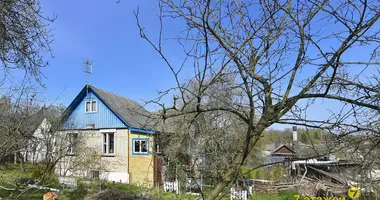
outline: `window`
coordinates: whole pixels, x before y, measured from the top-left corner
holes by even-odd
[[[114,133],[103,133],[103,154],[114,154]]]
[[[97,112],[97,104],[96,100],[92,99],[87,99],[85,105],[85,112]]]
[[[92,179],[99,179],[100,177],[100,172],[98,171],[90,171],[89,174],[89,178]]]
[[[77,153],[78,134],[76,133],[69,133],[68,136],[68,154],[71,154],[72,155]]]
[[[134,138],[132,139],[133,145],[133,154],[135,154],[148,155],[149,153],[149,142],[148,138],[142,139],[138,138]]]

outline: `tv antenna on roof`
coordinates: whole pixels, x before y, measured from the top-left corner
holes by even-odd
[[[88,83],[88,78],[91,73],[92,75],[92,65],[93,61],[91,61],[88,59],[83,59],[84,64],[84,68],[83,69],[86,74],[86,83]]]
[[[92,60],[82,58],[84,63],[83,71],[86,73],[86,79],[87,95],[88,93],[88,83],[89,75],[92,74],[92,65],[93,61],[90,61]]]

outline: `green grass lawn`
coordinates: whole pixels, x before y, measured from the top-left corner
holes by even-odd
[[[21,171],[20,165],[10,164],[2,165],[0,169],[0,199],[16,199],[41,200],[43,196],[48,190],[35,189],[31,188],[26,190],[19,186],[19,180],[23,178],[32,178],[35,173],[38,166],[26,164],[24,167],[25,171]],[[12,189],[18,188],[16,190],[8,190],[5,188]]]
[[[283,191],[279,193],[273,193],[259,194],[255,194],[251,196],[250,200],[293,200],[295,199],[294,195],[298,194],[297,192],[293,190],[288,190],[290,191]]]
[[[99,191],[102,183],[108,186],[107,188],[136,195],[139,195],[144,192],[154,199],[161,200],[192,200],[196,199],[196,196],[187,194],[181,194],[177,195],[173,193],[165,192],[156,188],[150,189],[131,184],[121,184],[117,183],[113,184],[108,182],[100,181],[95,181],[90,184],[83,184],[80,180],[78,186],[79,187],[69,190],[64,190],[59,200],[81,200],[85,198],[85,196],[93,194]],[[49,191],[38,189],[29,189],[26,191],[22,191],[18,190],[14,191],[7,190],[1,187],[12,188],[16,188],[20,178],[32,178],[40,175],[40,169],[35,165],[26,164],[24,167],[25,171],[22,171],[19,165],[9,164],[0,166],[0,195],[0,199],[7,199],[11,200],[16,199],[41,200],[44,194]],[[285,191],[278,194],[255,194],[248,199],[252,200],[293,200],[296,193],[295,191]],[[55,175],[51,175],[48,179],[43,182],[43,185],[58,189],[63,189],[58,183]],[[226,195],[225,200],[231,199]]]
[[[43,190],[31,189],[24,192],[18,191],[8,191],[1,189],[0,192],[0,198],[3,199],[15,200],[18,199],[37,200],[42,200],[44,194],[48,192],[47,190]]]

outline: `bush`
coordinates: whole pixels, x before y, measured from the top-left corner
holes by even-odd
[[[31,177],[37,179],[41,177],[42,175],[42,173],[40,167],[34,167],[32,172]]]
[[[276,181],[282,178],[281,177],[282,172],[280,164],[276,164],[278,165],[275,165],[273,172],[273,180],[277,180]]]
[[[143,192],[149,190],[146,188],[142,187],[135,184],[128,184],[114,183],[108,182],[107,184],[107,188],[109,188],[120,191],[125,192],[129,194],[139,195],[140,194]]]
[[[88,200],[127,200],[148,200],[148,198],[142,197],[140,197],[136,195],[111,189],[107,189],[109,190],[102,191],[94,195],[92,195],[86,198]]]
[[[58,178],[57,174],[53,173],[48,173],[50,174],[45,174],[45,176],[43,180],[42,179],[42,184],[46,186],[47,186],[59,189],[62,188],[62,184],[61,186],[58,182]]]
[[[59,194],[59,198],[60,200],[62,199],[75,200],[84,199],[88,193],[88,191],[83,184],[79,184],[76,186],[78,187],[73,190],[68,191],[64,191],[60,196]]]

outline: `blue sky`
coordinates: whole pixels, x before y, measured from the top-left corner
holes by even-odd
[[[54,58],[49,58],[50,66],[44,69],[46,91],[44,93],[48,102],[58,98],[57,102],[68,105],[78,92],[82,89],[86,82],[82,58],[88,58],[93,61],[93,73],[89,79],[89,83],[100,88],[138,101],[141,99],[148,100],[157,96],[157,90],[168,88],[174,84],[174,80],[170,78],[170,72],[155,51],[140,37],[133,12],[139,5],[143,23],[153,31],[157,30],[158,24],[153,9],[157,1],[122,1],[118,3],[114,1],[78,1],[68,0],[54,1],[42,0],[41,3],[47,16],[58,15],[57,19],[51,26],[54,41],[52,46]],[[166,52],[174,57],[178,51],[168,47]]]
[[[153,9],[156,7],[156,0],[133,1],[121,0],[120,4],[115,1],[95,1],[85,0],[79,1],[69,0],[61,1],[40,0],[46,16],[58,15],[57,20],[50,26],[54,41],[52,46],[54,58],[49,58],[50,66],[42,70],[46,78],[43,82],[46,86],[44,97],[49,102],[62,103],[67,106],[86,83],[86,77],[83,71],[83,58],[88,58],[93,61],[93,72],[88,83],[97,87],[138,101],[142,99],[149,100],[157,97],[157,91],[169,88],[175,85],[174,79],[169,69],[158,55],[147,42],[140,38],[133,11],[140,7],[141,21],[148,29],[147,33],[156,36],[159,25]],[[182,61],[182,49],[172,41],[166,41],[164,45],[165,52],[176,65]],[[172,21],[164,24],[166,33],[170,35],[176,35],[181,29],[181,24]],[[325,116],[326,112],[321,112],[321,108],[335,106],[330,101],[324,101],[315,106],[315,116]],[[355,52],[348,52],[346,61],[368,55],[364,50],[362,55]],[[191,66],[183,71],[193,72]],[[153,110],[154,106],[149,106],[148,110]],[[353,67],[352,71],[361,71]],[[308,69],[303,72],[308,74]],[[323,44],[328,46],[332,44]]]

